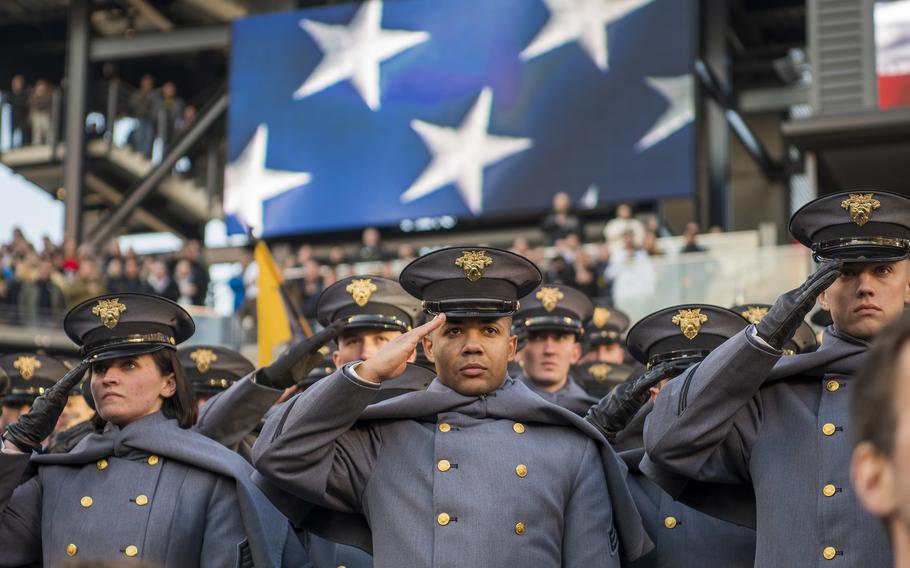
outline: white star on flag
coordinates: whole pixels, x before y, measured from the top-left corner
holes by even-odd
[[[439,126],[415,119],[411,121],[411,126],[424,141],[432,155],[432,160],[417,179],[400,197],[401,202],[408,203],[453,183],[472,213],[476,215],[483,211],[483,169],[533,146],[533,139],[490,135],[487,131],[489,126],[493,95],[491,87],[485,87],[458,128]]]
[[[263,205],[265,200],[269,199],[295,188],[310,183],[311,175],[305,172],[296,172],[270,169],[266,167],[268,136],[268,127],[264,124],[260,124],[252,137],[238,157],[227,165],[224,178],[224,199],[223,208],[225,213],[235,215],[256,237],[260,235],[264,221]]]
[[[607,26],[654,0],[543,0],[550,12],[550,18],[533,40],[520,54],[522,60],[529,60],[577,40],[579,44],[602,72],[608,70],[608,57]]]
[[[635,144],[635,149],[640,152],[644,151],[665,139],[694,120],[694,87],[692,75],[687,74],[675,77],[646,77],[645,80],[651,88],[657,91],[666,99],[669,106],[645,135]]]
[[[300,27],[310,34],[323,52],[323,57],[317,66],[293,95],[298,100],[319,92],[337,83],[349,79],[369,108],[374,111],[380,109],[380,64],[401,52],[426,41],[430,38],[430,34],[423,31],[388,30],[381,28],[382,4],[380,0],[370,0],[361,6],[347,25],[335,25],[304,19],[299,22]]]

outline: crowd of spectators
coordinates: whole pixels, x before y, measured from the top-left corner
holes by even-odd
[[[114,240],[103,254],[77,247],[72,241],[66,241],[59,246],[46,236],[38,246],[30,242],[17,227],[9,242],[0,245],[0,321],[29,325],[57,325],[66,310],[84,300],[101,294],[133,292],[157,294],[185,305],[205,305],[210,279],[208,269],[201,259],[201,247],[199,241],[189,240],[178,254],[141,256],[131,249],[124,254]]]
[[[129,118],[134,122],[127,138],[127,145],[147,158],[152,158],[154,142],[159,138],[166,145],[195,122],[197,110],[195,106],[187,104],[178,94],[175,83],[168,81],[158,86],[153,76],[146,74],[140,80],[138,88],[129,85],[120,79],[112,65],[108,64],[103,67],[102,79],[92,89],[89,104],[90,110],[97,114],[105,115],[112,110],[114,120]],[[2,93],[3,102],[9,105],[12,137],[10,143],[13,148],[29,145],[50,144],[54,121],[61,125],[59,118],[53,115],[54,94],[58,87],[43,79],[37,79],[33,85],[27,85],[23,75],[15,75],[11,81],[9,90]],[[87,119],[89,134],[98,134],[90,124]],[[110,97],[114,97],[113,105],[108,104]]]

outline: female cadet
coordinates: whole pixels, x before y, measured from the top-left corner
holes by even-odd
[[[174,347],[194,333],[194,322],[182,308],[163,298],[138,294],[123,294],[92,299],[72,309],[63,323],[66,334],[81,346],[85,360],[36,401],[31,412],[7,427],[2,436],[3,446],[0,462],[0,566],[17,566],[42,560],[45,566],[66,565],[67,561],[133,558],[144,563],[165,566],[309,566],[306,556],[286,521],[250,482],[251,468],[243,459],[216,442],[189,430],[196,418],[197,411],[191,388],[177,359]],[[72,388],[91,368],[91,389],[97,408],[96,429],[67,454],[37,454],[42,440],[51,433]]]

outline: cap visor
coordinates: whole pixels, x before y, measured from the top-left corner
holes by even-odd
[[[153,345],[145,344],[146,345],[121,346],[108,350],[99,351],[90,355],[86,358],[90,363],[127,357],[151,353],[167,348],[169,346],[158,344]]]

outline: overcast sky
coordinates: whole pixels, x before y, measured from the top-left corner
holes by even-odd
[[[20,226],[28,239],[40,249],[40,241],[43,235],[49,235],[54,242],[61,242],[63,233],[64,213],[63,204],[52,197],[46,192],[0,164],[0,242],[9,242],[14,227]]]

